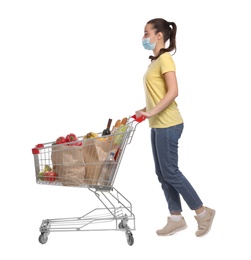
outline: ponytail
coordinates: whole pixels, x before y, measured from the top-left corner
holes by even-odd
[[[177,48],[176,47],[176,37],[177,27],[175,23],[173,22],[168,23],[172,26],[172,27],[169,40],[170,40],[170,42],[169,46],[166,50],[169,52],[174,51],[174,55],[175,53]]]

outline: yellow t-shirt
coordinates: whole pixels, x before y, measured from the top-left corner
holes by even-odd
[[[146,100],[146,111],[149,111],[159,103],[161,99],[163,99],[166,94],[166,89],[165,82],[163,76],[164,73],[176,70],[175,64],[173,60],[171,55],[167,52],[160,56],[157,60],[153,61],[149,66],[144,76],[144,84]],[[153,117],[149,118],[149,126],[152,128],[163,128],[172,126],[177,125],[183,122],[183,120],[177,106],[177,104],[174,100],[169,106],[159,113]]]

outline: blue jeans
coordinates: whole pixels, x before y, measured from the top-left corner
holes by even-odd
[[[155,165],[155,170],[164,193],[168,206],[170,213],[175,212],[182,212],[182,208],[181,204],[180,195],[181,195],[191,210],[195,210],[201,207],[203,204],[201,200],[192,186],[186,178],[179,169],[178,164],[178,141],[181,136],[183,129],[183,123],[178,125],[170,127],[164,128],[151,128],[151,139],[152,149]]]

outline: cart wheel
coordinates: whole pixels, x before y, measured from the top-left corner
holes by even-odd
[[[118,226],[120,230],[121,229],[124,229],[126,227],[122,224],[124,223],[121,221]]]
[[[41,244],[45,244],[48,240],[48,235],[45,233],[41,233],[39,237],[39,241]]]
[[[126,234],[127,238],[127,241],[128,245],[132,246],[134,243],[134,239],[132,233],[128,233]]]

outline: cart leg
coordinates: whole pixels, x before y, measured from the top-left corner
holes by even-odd
[[[128,221],[128,215],[127,217],[126,213],[124,217],[118,225],[119,229],[125,229],[126,239],[127,237],[127,242],[131,247],[134,243],[134,240],[133,235],[129,226],[127,225]]]
[[[50,221],[48,220],[43,220],[41,225],[40,228],[41,235],[40,233],[39,239],[38,239],[41,244],[45,244],[48,240],[48,237],[50,233]]]

